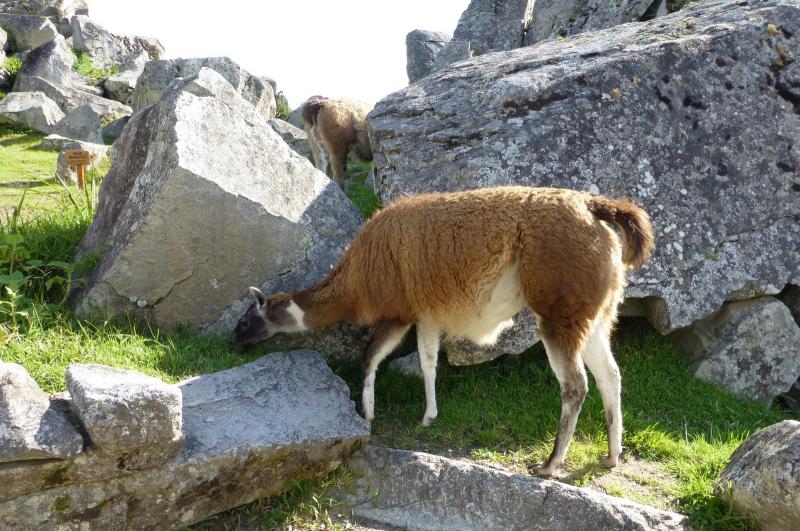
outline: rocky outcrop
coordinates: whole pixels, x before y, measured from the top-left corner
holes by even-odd
[[[57,35],[54,39],[33,50],[27,55],[20,71],[23,75],[39,77],[55,83],[68,86],[77,80],[77,76],[72,69],[75,60],[73,55],[67,47],[63,36]]]
[[[71,425],[65,414],[52,405],[48,397],[20,365],[0,361],[0,463],[28,460],[51,459],[62,459],[76,456],[83,451],[83,439],[77,429]]]
[[[787,283],[800,284],[800,189],[797,185],[800,125],[794,56],[800,55],[800,9],[794,4],[772,1],[745,4],[729,0],[712,0],[688,6],[673,15],[501,53],[483,55],[439,71],[380,101],[369,117],[376,175],[376,189],[384,202],[403,193],[452,190],[509,184],[567,187],[617,197],[630,197],[649,211],[656,231],[656,250],[648,267],[630,276],[626,296],[637,299],[660,331],[669,332],[717,312],[725,301],[779,293]]]
[[[91,58],[94,64],[100,67],[106,67],[116,64],[122,64],[126,62],[132,57],[145,52],[150,60],[159,60],[164,51],[163,46],[155,39],[137,36],[133,37],[116,35],[106,30],[101,26],[90,20],[88,16],[79,15],[71,18],[73,46],[78,51],[87,53]]]
[[[531,0],[504,0],[499,2],[495,0],[471,0],[470,4],[462,14],[453,33],[453,41],[468,42],[474,54],[479,55],[490,52],[517,48],[523,45],[525,28],[530,18],[535,3]]]
[[[759,401],[769,406],[777,395],[787,392],[800,375],[800,358],[797,354],[797,349],[800,344],[800,328],[794,321],[788,308],[777,299],[768,296],[748,300],[726,303],[719,312],[672,335],[684,350],[692,354],[694,359],[694,374],[698,377],[725,387],[737,395]]]
[[[129,58],[126,63],[121,66],[119,72],[106,79],[103,83],[105,93],[109,98],[120,102],[126,105],[132,105],[132,97],[138,80],[144,70],[145,64],[149,59],[145,52],[141,52]]]
[[[72,32],[70,20],[74,15],[88,15],[88,4],[83,0],[4,0],[0,5],[0,13],[19,14],[36,15],[48,18],[56,27],[59,33],[66,37],[71,36]]]
[[[55,103],[42,92],[15,92],[7,95],[0,101],[0,123],[14,123],[26,125],[31,128],[44,133],[51,133],[55,124],[65,116]]]
[[[194,76],[174,84],[163,99],[133,116],[116,142],[111,169],[103,181],[96,216],[79,249],[77,258],[100,251],[101,257],[83,289],[73,294],[72,302],[80,314],[135,312],[165,327],[187,324],[196,328],[209,324],[209,331],[228,334],[251,301],[247,296],[247,286],[256,285],[271,293],[304,287],[321,278],[331,267],[362,221],[357,209],[329,179],[291,149],[221,75],[205,67]]]
[[[10,14],[0,13],[0,26],[11,35],[10,44],[11,50],[17,52],[22,52],[34,49],[52,40],[58,33],[55,26],[45,17],[16,14]]]
[[[64,117],[53,129],[55,133],[61,136],[79,141],[100,144],[103,142],[102,133],[102,126],[103,116],[97,113],[95,109],[89,104],[84,104],[68,112]]]
[[[736,512],[754,519],[761,529],[787,531],[800,528],[800,447],[800,422],[788,420],[765,428],[752,436],[737,449],[716,484],[715,489],[717,495],[730,502]]]
[[[307,136],[304,130],[296,127],[288,122],[274,118],[267,121],[271,128],[295,151],[302,156],[310,160],[312,156]]]
[[[346,457],[367,443],[369,428],[356,413],[346,384],[332,373],[318,353],[306,350],[271,354],[238,368],[193,378],[170,388],[178,391],[182,401],[182,432],[185,442],[179,454],[158,465],[143,469],[132,467],[128,452],[102,452],[94,448],[74,460],[10,463],[0,467],[0,529],[90,528],[95,529],[167,529],[184,527],[219,512],[283,491],[292,481],[329,473]],[[128,383],[122,382],[126,390],[119,394],[110,386],[95,398],[120,404],[123,408],[107,410],[117,418],[117,431],[141,425],[129,423],[128,411],[142,418],[132,407],[140,401],[128,402]],[[130,436],[140,442],[154,440],[149,437],[141,438],[135,430]],[[75,399],[75,409],[84,406]],[[156,419],[147,418],[148,426]],[[112,379],[120,378],[115,370]],[[105,423],[103,416],[96,422]]]
[[[413,83],[426,76],[433,71],[435,58],[442,49],[451,39],[450,35],[441,32],[437,32],[421,30],[413,30],[406,35],[406,51],[407,61],[406,68],[409,84]]]
[[[652,530],[688,529],[688,522],[682,515],[659,510],[643,505],[554,481],[516,474],[424,453],[369,446],[349,460],[346,465],[356,473],[355,489],[342,494],[356,516],[403,529],[428,530],[481,530],[490,529],[586,531],[600,529]]]
[[[40,91],[57,104],[65,114],[83,105],[89,105],[105,121],[132,114],[131,108],[119,102],[100,97],[87,91],[54,83],[41,78],[22,75],[17,76],[14,91]]]
[[[609,2],[602,0],[536,0],[533,10],[534,15],[528,26],[524,40],[526,45],[533,44],[542,40],[568,36],[591,31],[608,28],[621,24],[638,21],[643,17],[655,0],[622,0],[618,2]]]
[[[156,103],[170,84],[177,78],[194,76],[203,68],[208,68],[217,72],[233,86],[241,97],[252,105],[260,116],[267,120],[275,117],[276,107],[274,90],[271,84],[262,78],[251,75],[228,57],[214,57],[208,58],[175,59],[171,60],[151,61],[146,64],[144,70],[139,79],[132,97],[132,107],[137,112],[145,107]]]
[[[77,173],[74,167],[70,166],[67,161],[66,150],[83,150],[88,151],[91,155],[92,166],[96,166],[102,163],[107,157],[111,148],[106,145],[80,141],[76,141],[56,135],[52,135],[42,140],[42,149],[49,149],[51,145],[53,149],[57,149],[59,153],[56,165],[56,175],[64,182],[77,182]]]

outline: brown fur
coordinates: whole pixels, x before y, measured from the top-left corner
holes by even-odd
[[[329,99],[319,96],[313,96],[303,104],[301,111],[314,160],[315,166],[322,171],[326,171],[327,162],[324,155],[329,159],[335,181],[343,188],[346,177],[346,160],[349,153],[364,161],[372,161],[372,152],[366,128],[366,115],[373,108],[366,103],[348,100]]]

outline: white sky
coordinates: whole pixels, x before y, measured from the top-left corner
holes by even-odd
[[[216,0],[89,0],[90,18],[114,33],[157,37],[165,47],[166,58],[185,57],[228,56],[252,73],[274,78],[294,109],[313,93],[334,97],[347,97],[372,102],[407,85],[405,45],[405,35],[414,28],[452,33],[461,14],[470,0],[230,0],[223,2]]]

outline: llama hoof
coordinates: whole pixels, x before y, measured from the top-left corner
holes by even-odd
[[[429,427],[435,418],[436,417],[429,417],[425,416],[419,423],[420,428],[421,427]]]
[[[614,457],[610,456],[611,455],[607,455],[603,457],[603,461],[604,465],[610,468],[613,468],[617,466],[619,460],[618,456]]]
[[[532,467],[532,472],[536,475],[549,477],[552,476],[555,469],[555,467],[544,464],[539,464],[541,465],[536,465]]]

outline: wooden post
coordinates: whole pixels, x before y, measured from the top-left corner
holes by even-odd
[[[85,185],[85,166],[91,163],[91,152],[84,150],[65,150],[68,165],[76,167],[78,184],[79,189],[84,189]]]

